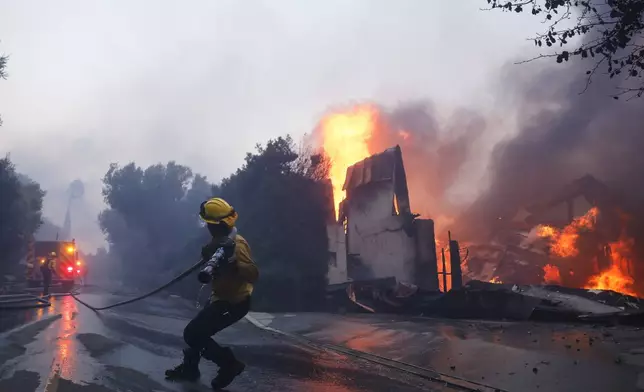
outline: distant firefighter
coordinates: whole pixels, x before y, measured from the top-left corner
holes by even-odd
[[[49,291],[52,279],[53,270],[55,269],[56,257],[56,252],[51,252],[42,262],[40,267],[42,276],[43,286],[43,296],[45,297],[50,295]]]

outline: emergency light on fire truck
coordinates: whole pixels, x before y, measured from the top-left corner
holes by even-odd
[[[50,255],[55,254],[54,262],[52,265],[54,279],[51,283],[55,284],[59,283],[70,287],[75,283],[77,279],[82,279],[87,273],[85,263],[79,259],[78,249],[74,239],[70,241],[32,241],[30,245],[31,249],[27,259],[27,279],[29,287],[37,287],[42,285],[42,279],[40,267],[46,263],[47,259]]]

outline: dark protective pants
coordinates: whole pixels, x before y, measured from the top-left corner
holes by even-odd
[[[212,336],[243,318],[248,312],[250,308],[250,297],[238,303],[232,304],[225,301],[219,301],[211,302],[202,309],[195,318],[191,320],[185,328],[183,334],[185,342],[191,348],[185,355],[192,356],[194,361],[198,361],[198,357],[201,356],[216,363],[220,367],[224,367],[235,360],[230,349],[222,347],[213,340]]]
[[[43,279],[43,294],[44,296],[49,295],[49,291],[52,279],[52,273],[50,269],[46,268],[42,268],[41,271]]]

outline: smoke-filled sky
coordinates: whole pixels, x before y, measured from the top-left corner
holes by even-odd
[[[134,2],[72,0],[58,1],[0,0],[0,52],[10,55],[7,81],[0,81],[0,113],[5,124],[0,128],[0,153],[10,153],[19,170],[36,180],[48,191],[44,214],[60,225],[66,208],[65,189],[76,177],[85,183],[85,197],[73,210],[74,234],[83,245],[93,249],[104,242],[95,218],[103,206],[100,180],[111,162],[135,161],[141,166],[175,159],[216,181],[234,171],[257,142],[288,133],[297,138],[311,130],[328,107],[355,101],[373,101],[387,105],[430,98],[438,108],[468,107],[500,125],[482,145],[485,151],[506,132],[502,119],[512,116],[509,106],[499,110],[499,94],[509,61],[529,57],[534,49],[528,38],[544,27],[539,20],[528,15],[511,15],[482,11],[484,0],[422,0],[242,1],[189,1],[141,0]]]

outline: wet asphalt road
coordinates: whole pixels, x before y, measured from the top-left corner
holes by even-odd
[[[296,334],[313,340],[347,347],[430,369],[444,374],[478,382],[507,391],[528,392],[546,391],[551,392],[583,391],[588,392],[624,392],[644,390],[644,330],[632,327],[610,327],[586,325],[449,320],[399,317],[384,315],[331,315],[310,313],[306,314],[272,314],[252,313],[258,322],[276,329]]]
[[[37,309],[26,309],[28,310],[12,311],[8,311],[0,310],[0,333],[2,333],[25,324],[35,321],[42,317],[38,315]]]
[[[131,305],[97,314],[79,304],[70,297],[53,298],[50,308],[25,311],[0,312],[0,327],[5,331],[0,337],[0,391],[5,392],[96,392],[121,391],[140,392],[163,391],[209,391],[209,380],[216,374],[216,367],[211,363],[202,362],[202,382],[197,384],[169,383],[163,379],[163,371],[177,364],[183,345],[181,334],[186,322],[195,312],[194,304],[173,297],[159,296]],[[218,340],[223,344],[230,346],[247,365],[247,369],[227,390],[234,391],[449,391],[453,389],[371,362],[328,351],[321,351],[279,335],[265,331],[245,320],[218,335]],[[82,295],[83,300],[98,306],[115,302],[124,298],[94,293]],[[20,324],[25,324],[20,329],[8,329]]]

